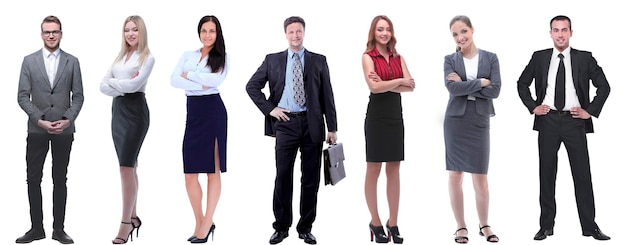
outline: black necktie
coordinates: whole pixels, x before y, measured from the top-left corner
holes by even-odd
[[[557,72],[556,81],[555,98],[554,102],[557,110],[560,111],[564,108],[565,102],[565,71],[563,59],[564,57],[562,53],[561,52],[558,56],[560,60]]]

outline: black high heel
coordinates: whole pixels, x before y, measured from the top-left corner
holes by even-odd
[[[386,226],[388,233],[388,238],[389,236],[390,240],[393,240],[393,243],[398,244],[402,244],[403,242],[403,237],[400,235],[398,226],[389,227],[389,221],[387,221]]]
[[[489,242],[495,243],[499,242],[499,238],[494,234],[493,234],[486,237],[486,241]],[[479,223],[479,235],[481,236],[485,236],[485,235],[482,231],[482,229],[486,228],[490,228],[490,226],[489,225],[485,225],[481,227]],[[491,240],[494,239],[496,240]]]
[[[213,241],[215,226],[214,222],[208,232],[208,234],[204,237],[206,238],[201,238],[195,237],[189,241],[191,242],[189,243],[206,243],[208,240],[209,235],[211,235],[212,241]]]
[[[373,242],[375,237],[375,243],[388,243],[389,241],[389,239],[387,235],[384,230],[383,226],[374,226],[374,225],[370,223],[369,225],[370,233],[370,237],[372,242]]]
[[[137,230],[136,235],[136,237],[138,237],[138,233],[140,226],[141,228],[142,222],[139,218],[138,216],[134,217],[131,217],[131,223],[133,227],[133,228]],[[134,225],[136,224],[132,222],[132,220],[136,220],[138,224],[139,225]]]
[[[131,223],[133,222],[123,222],[123,221],[120,223],[124,224],[128,224],[132,226],[133,226],[133,227],[127,236],[126,239],[120,237],[116,237],[112,242],[112,244],[124,244],[128,242],[128,237],[130,237],[131,242],[133,239],[133,238],[132,234],[135,228],[133,224]],[[119,240],[123,242],[116,242],[116,240]]]

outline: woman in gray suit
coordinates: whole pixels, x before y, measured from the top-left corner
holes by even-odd
[[[449,92],[449,98],[444,121],[444,134],[446,161],[446,168],[449,172],[449,192],[452,209],[457,223],[457,229],[455,233],[455,243],[467,243],[469,239],[464,217],[462,181],[464,172],[471,173],[476,197],[476,203],[479,219],[479,234],[486,237],[487,242],[498,242],[499,238],[491,231],[488,221],[489,194],[487,176],[489,161],[490,136],[489,135],[490,117],[495,115],[492,99],[497,98],[499,94],[501,84],[498,58],[496,54],[477,48],[473,41],[473,34],[474,30],[470,20],[467,16],[455,16],[450,23],[450,30],[457,46],[457,51],[445,57],[444,70],[445,85]]]

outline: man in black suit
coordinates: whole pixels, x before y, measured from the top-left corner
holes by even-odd
[[[41,37],[44,43],[44,48],[24,57],[19,80],[18,93],[18,102],[20,106],[28,116],[28,131],[26,153],[28,194],[30,207],[31,229],[16,240],[16,243],[26,243],[45,238],[43,223],[41,183],[43,174],[43,168],[46,157],[50,148],[52,152],[53,208],[53,229],[52,238],[64,244],[74,243],[72,238],[64,232],[64,225],[67,193],[66,178],[75,128],[74,123],[82,107],[84,99],[81,72],[78,59],[58,48],[63,35],[60,20],[54,16],[44,17],[41,27]]]
[[[300,219],[296,227],[300,239],[309,244],[316,244],[316,238],[310,233],[316,216],[317,193],[319,188],[322,147],[324,140],[330,144],[336,143],[337,121],[333,94],[326,57],[304,49],[303,42],[305,31],[305,23],[302,18],[294,16],[286,19],[284,23],[284,29],[289,46],[287,50],[267,55],[260,67],[252,76],[246,86],[247,93],[266,118],[265,123],[265,135],[275,137],[276,178],[273,199],[273,208],[275,219],[272,226],[275,230],[270,239],[269,244],[277,244],[287,237],[293,218],[292,212],[293,178],[294,164],[298,149],[300,150],[302,168],[300,207]],[[269,81],[269,98],[261,91]],[[325,126],[324,119],[328,128],[328,135],[324,138]]]
[[[571,22],[567,16],[560,15],[553,18],[550,22],[550,34],[554,44],[554,48],[536,51],[517,82],[519,96],[524,104],[535,117],[533,130],[538,131],[538,140],[540,164],[540,229],[536,234],[533,240],[542,240],[553,234],[553,229],[556,212],[555,191],[555,183],[557,172],[557,159],[559,147],[563,142],[567,150],[575,187],[575,194],[583,236],[591,236],[598,240],[609,240],[610,237],[601,232],[595,221],[595,208],[587,144],[586,133],[593,133],[592,116],[598,117],[610,92],[610,87],[602,69],[590,52],[574,49],[569,46],[569,40],[572,35]],[[596,94],[591,102],[589,97],[590,81],[596,88]],[[534,79],[536,100],[532,98],[529,88]]]

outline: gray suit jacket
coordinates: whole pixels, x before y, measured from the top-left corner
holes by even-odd
[[[55,121],[63,119],[70,119],[71,125],[63,131],[63,134],[70,134],[75,132],[74,122],[82,107],[84,99],[81,72],[79,62],[77,58],[61,50],[60,51],[58,68],[53,86],[51,86],[47,75],[43,57],[42,49],[24,57],[22,65],[18,89],[18,102],[21,108],[25,111],[29,118],[28,123],[28,133],[47,133],[45,130],[37,125],[38,120]]]
[[[449,98],[445,116],[460,116],[464,115],[467,104],[467,99],[468,95],[476,97],[476,109],[478,114],[488,116],[495,116],[495,111],[493,105],[492,99],[499,96],[501,85],[501,79],[500,75],[499,62],[496,54],[479,49],[479,59],[477,79],[468,81],[466,75],[462,53],[460,51],[446,56],[444,66],[444,76],[445,85],[449,92]],[[462,82],[454,82],[445,79],[447,75],[454,72],[461,76]],[[485,87],[481,87],[480,78],[485,78],[491,80],[491,85]]]

